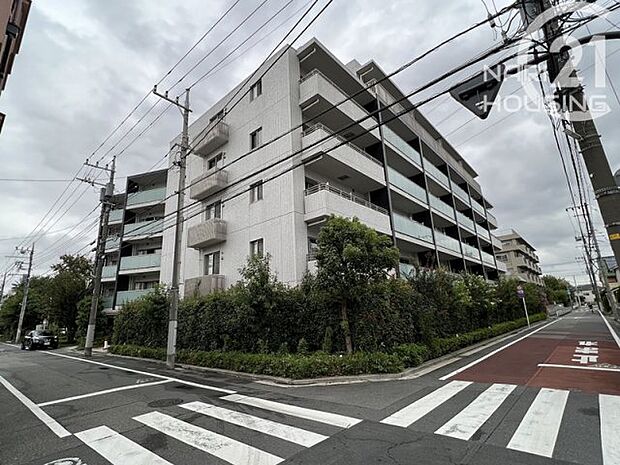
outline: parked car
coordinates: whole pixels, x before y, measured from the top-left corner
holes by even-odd
[[[31,350],[38,348],[53,349],[58,348],[58,337],[50,331],[44,330],[41,331],[35,330],[27,332],[22,341],[21,348],[22,350],[26,349]]]

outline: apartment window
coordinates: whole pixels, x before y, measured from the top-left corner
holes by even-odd
[[[264,243],[262,238],[258,239],[250,242],[250,252],[251,256],[258,256],[262,257],[263,255],[264,247]]]
[[[223,164],[224,155],[223,152],[219,153],[213,157],[207,160],[207,169],[210,170],[216,167],[221,167]]]
[[[262,180],[260,181],[255,183],[250,186],[250,202],[253,203],[263,199],[263,182]]]
[[[204,274],[209,275],[220,274],[220,251],[204,255]]]
[[[141,281],[135,283],[135,290],[146,290],[155,288],[158,284],[158,281]]]
[[[250,149],[252,150],[257,148],[262,145],[262,126],[254,131],[250,134]]]
[[[260,78],[258,81],[253,84],[250,88],[250,101],[252,101],[262,94],[262,81]]]
[[[221,201],[217,201],[212,203],[206,206],[205,211],[205,220],[209,220],[215,218],[219,218],[223,217],[221,216],[222,210],[221,212],[222,206]]]

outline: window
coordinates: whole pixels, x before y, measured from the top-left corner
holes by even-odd
[[[155,288],[158,284],[158,281],[140,281],[135,283],[135,290],[146,290]]]
[[[250,202],[253,203],[263,199],[263,184],[262,180],[260,181],[255,183],[250,186]]]
[[[250,134],[250,149],[252,150],[258,148],[261,144],[262,146],[262,126],[254,131]]]
[[[213,123],[214,121],[219,120],[224,117],[225,109],[222,109],[210,118],[209,123]]]
[[[204,275],[214,275],[220,273],[220,251],[204,255]]]
[[[250,242],[250,252],[251,256],[258,256],[262,257],[263,255],[264,245],[263,240],[262,238]]]
[[[205,211],[205,220],[209,220],[215,218],[221,218],[221,201],[217,201],[212,203],[206,206]]]
[[[223,162],[224,156],[223,152],[221,152],[216,155],[208,160],[207,161],[207,170],[210,170],[216,167],[220,167],[223,166]]]
[[[262,94],[262,80],[260,79],[250,87],[250,101],[252,101]]]

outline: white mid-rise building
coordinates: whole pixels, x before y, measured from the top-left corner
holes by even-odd
[[[385,107],[404,95],[389,78],[370,89],[364,88],[386,76],[375,62],[343,64],[315,39],[303,46],[277,55],[190,125],[190,144],[195,150],[187,158],[186,189],[181,261],[181,296],[231,286],[241,277],[239,271],[252,253],[268,253],[279,280],[289,284],[299,283],[307,271],[314,269],[313,252],[320,228],[331,214],[357,218],[384,234],[394,237],[401,254],[401,270],[406,273],[414,265],[430,267],[440,264],[456,271],[467,270],[495,279],[506,267],[494,257],[502,244],[489,232],[498,226],[472,168],[407,100],[383,111],[383,120],[389,120],[396,111],[412,110],[378,129],[376,119],[368,114],[376,109],[378,99]],[[174,227],[164,227],[161,280],[168,285],[171,281]],[[171,155],[167,186],[166,217],[175,213],[178,170],[173,164],[176,155]]]

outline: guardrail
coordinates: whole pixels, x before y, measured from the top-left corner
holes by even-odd
[[[305,190],[304,192],[305,196],[308,196],[323,190],[325,190],[356,203],[372,209],[379,212],[387,215],[389,214],[388,210],[384,209],[384,208],[374,204],[363,198],[349,192],[347,192],[332,186],[327,183],[320,183]]]

